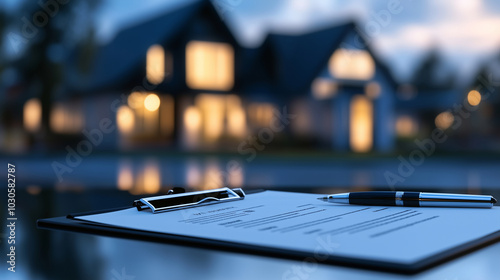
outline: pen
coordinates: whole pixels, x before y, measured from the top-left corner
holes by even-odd
[[[409,192],[403,191],[373,191],[371,192],[355,192],[334,194],[319,198],[317,199],[327,202],[347,204],[367,205],[388,206],[426,207],[458,207],[491,208],[497,201],[493,196],[489,195],[454,194],[444,193]]]

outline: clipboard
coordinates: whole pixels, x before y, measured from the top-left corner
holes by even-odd
[[[75,219],[77,217],[112,212],[130,208],[129,206],[119,208],[73,214],[62,217],[49,218],[36,220],[38,229],[57,230],[98,235],[101,236],[114,237],[183,246],[185,246],[229,252],[250,254],[254,255],[289,259],[302,261],[307,258],[314,258],[314,254],[306,251],[275,248],[268,246],[258,246],[247,244],[243,242],[225,241],[181,235],[177,234],[163,233],[125,228],[93,223]],[[403,264],[380,260],[373,260],[362,258],[349,257],[332,254],[325,259],[317,261],[321,263],[382,271],[404,274],[415,274],[488,245],[500,240],[500,231],[493,233],[455,247],[410,264]],[[257,193],[267,192],[264,190],[256,190],[242,193],[250,198]]]

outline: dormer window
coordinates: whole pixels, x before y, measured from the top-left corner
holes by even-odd
[[[367,51],[363,50],[341,49],[337,49],[331,57],[329,61],[329,70],[332,76],[339,79],[360,80],[370,80],[374,76],[375,72],[375,64],[373,59]]]

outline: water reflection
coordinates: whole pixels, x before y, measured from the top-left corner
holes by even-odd
[[[199,190],[212,189],[224,187],[242,187],[244,184],[244,176],[242,164],[237,160],[223,161],[212,158],[204,160],[191,159],[177,164],[171,164],[150,159],[143,161],[139,161],[134,165],[130,159],[123,159],[118,164],[116,179],[117,189],[123,191],[127,191],[134,195],[145,194],[154,194],[160,192],[162,188],[167,189],[171,186],[180,186],[187,187],[192,190]],[[178,170],[182,170],[183,176],[179,177]]]
[[[235,160],[225,161],[220,161],[212,158],[204,161],[196,160],[188,160],[186,167],[186,173],[185,181],[187,182],[187,186],[193,189],[198,190],[212,189],[226,187],[242,187],[244,183],[243,167],[241,163]]]
[[[122,162],[121,162],[118,170],[117,181],[117,186],[119,190],[125,190],[127,191],[132,189],[133,187],[133,174],[132,167],[130,161],[126,160]]]

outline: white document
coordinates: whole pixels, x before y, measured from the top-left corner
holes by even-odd
[[[266,191],[261,193],[251,194],[242,200],[155,214],[148,211],[139,211],[135,208],[101,214],[76,217],[77,219],[132,229],[232,242],[312,253],[320,259],[328,255],[409,264],[419,261],[436,254],[488,235],[500,231],[500,208],[484,209],[450,208],[422,208],[345,205],[323,202],[316,199],[322,195],[271,191]]]

